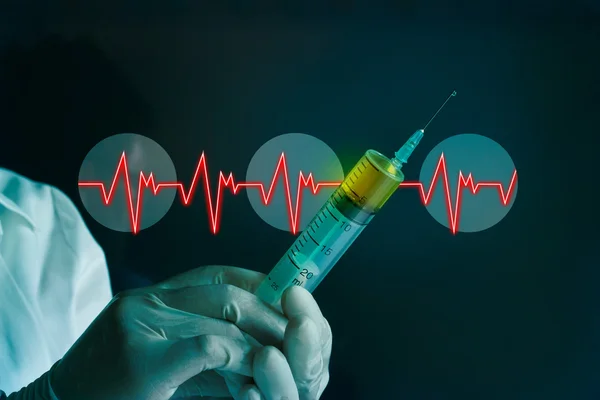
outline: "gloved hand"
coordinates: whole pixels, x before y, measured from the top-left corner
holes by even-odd
[[[284,308],[294,311],[292,328],[286,331],[287,320],[283,315],[265,304],[252,294],[233,285],[244,285],[251,272],[233,268],[204,268],[166,283],[117,295],[89,327],[51,372],[50,381],[58,400],[139,400],[168,400],[181,388],[178,394],[226,397],[251,400],[258,399],[299,399],[299,394],[293,376],[299,376],[303,393],[313,393],[317,396],[326,379],[315,377],[329,357],[316,356],[317,340],[317,329],[297,307],[304,304],[307,295],[289,296]],[[293,357],[292,368],[278,349],[269,345],[280,344],[286,332],[286,341],[283,347]],[[309,360],[296,347],[308,345]],[[309,304],[307,312],[313,312],[315,306]],[[310,370],[302,366],[310,364]]]
[[[282,304],[275,305],[277,311],[261,302],[252,294],[264,278],[263,274],[232,267],[206,267],[193,270],[157,285],[117,295],[63,358],[52,369],[27,387],[9,396],[10,400],[50,399],[51,383],[59,400],[84,399],[112,399],[155,400],[199,395],[251,400],[312,400],[320,397],[329,379],[328,367],[331,350],[331,330],[311,295],[303,289],[295,287],[285,292]],[[278,345],[285,353],[287,361],[279,350],[269,344]]]
[[[329,325],[311,294],[301,287],[294,286],[284,292],[282,299],[274,308],[285,315],[289,321],[285,330],[285,339],[283,343],[273,343],[283,351],[293,374],[298,391],[298,395],[301,400],[319,400],[329,381],[329,365],[332,347],[332,333]],[[233,267],[219,266],[207,266],[188,271],[157,285],[157,287],[164,289],[178,289],[186,286],[228,283],[244,289],[249,292],[254,293],[266,275],[257,272]],[[234,392],[242,386],[242,397],[251,400],[260,400],[266,397],[260,397],[258,387],[252,384],[252,379],[232,372],[220,371],[225,380],[225,384]],[[254,373],[254,380],[264,387],[274,370],[255,368]],[[196,376],[176,393],[190,395],[199,391],[192,385],[203,380]],[[252,341],[252,338],[246,335],[247,340]],[[268,394],[265,399],[271,400]],[[290,400],[299,397],[289,397]]]
[[[331,329],[327,321],[323,316],[317,304],[310,293],[301,287],[293,286],[285,291],[282,300],[282,309],[289,322],[286,328],[283,346],[283,351],[293,374],[299,394],[300,400],[319,400],[329,381],[329,365],[332,348],[332,334]],[[255,371],[256,375],[265,370]]]

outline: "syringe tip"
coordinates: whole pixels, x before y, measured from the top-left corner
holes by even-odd
[[[413,141],[414,142],[414,146],[416,147],[424,136],[424,129],[419,129],[410,137],[409,141]]]
[[[407,163],[408,159],[411,155],[424,136],[424,129],[418,129],[407,141],[395,154],[395,159],[401,164]]]

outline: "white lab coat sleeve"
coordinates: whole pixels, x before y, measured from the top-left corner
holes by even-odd
[[[79,337],[110,301],[112,297],[112,295],[106,262],[104,256],[102,256],[88,263],[85,267],[76,285],[74,303],[75,321],[75,336]]]
[[[53,189],[54,204],[58,217],[61,221],[63,232],[68,243],[75,253],[80,265],[76,268],[77,274],[74,285],[72,304],[74,337],[78,338],[87,328],[112,298],[108,269],[104,253],[89,231],[76,207],[68,197],[57,189]]]
[[[11,394],[39,379],[55,363],[60,360],[112,298],[108,270],[102,249],[94,239],[76,206],[65,194],[50,186],[34,182],[11,172],[0,169],[0,220],[1,224],[0,248],[0,389]]]
[[[83,269],[75,288],[75,297],[73,303],[75,318],[74,324],[75,334],[77,338],[82,334],[103,309],[110,301],[112,296],[106,263],[103,256],[88,263]]]

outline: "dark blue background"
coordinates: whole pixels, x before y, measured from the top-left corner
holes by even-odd
[[[212,171],[223,169],[243,177],[252,154],[268,139],[288,131],[317,135],[339,153],[346,171],[368,147],[388,153],[425,122],[450,90],[460,94],[437,122],[413,159],[422,161],[430,148],[449,135],[466,132],[483,134],[501,143],[512,156],[519,171],[519,197],[507,218],[488,232],[453,236],[430,217],[414,192],[395,196],[315,293],[334,330],[332,379],[323,399],[499,399],[597,399],[600,394],[600,359],[598,195],[596,174],[600,85],[600,8],[595,1],[414,1],[396,2],[302,2],[305,6],[275,7],[276,2],[264,1],[245,7],[231,1],[222,6],[191,6],[191,2],[84,2],[5,1],[0,8],[0,165],[60,187],[78,203],[77,178],[81,160],[98,141],[117,132],[137,132],[157,140],[172,156],[181,179],[189,182],[200,151],[207,151]],[[163,222],[135,237],[106,230],[83,212],[90,228],[107,253],[116,290],[145,281],[122,283],[125,270],[155,281],[202,264],[231,264],[267,272],[291,243],[292,236],[273,229],[256,216],[245,197],[226,196],[221,234],[212,236],[201,196],[190,209],[175,204]],[[414,160],[405,170],[408,179],[417,179],[420,164]],[[380,240],[399,225],[405,232],[393,241]]]

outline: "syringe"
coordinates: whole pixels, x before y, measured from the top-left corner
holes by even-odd
[[[274,304],[280,299],[285,289],[293,285],[302,286],[311,292],[315,289],[405,179],[401,169],[423,137],[426,128],[451,98],[457,94],[454,90],[424,127],[416,131],[391,159],[374,150],[368,150],[352,169],[344,180],[264,280],[258,288],[255,294],[267,303]]]

